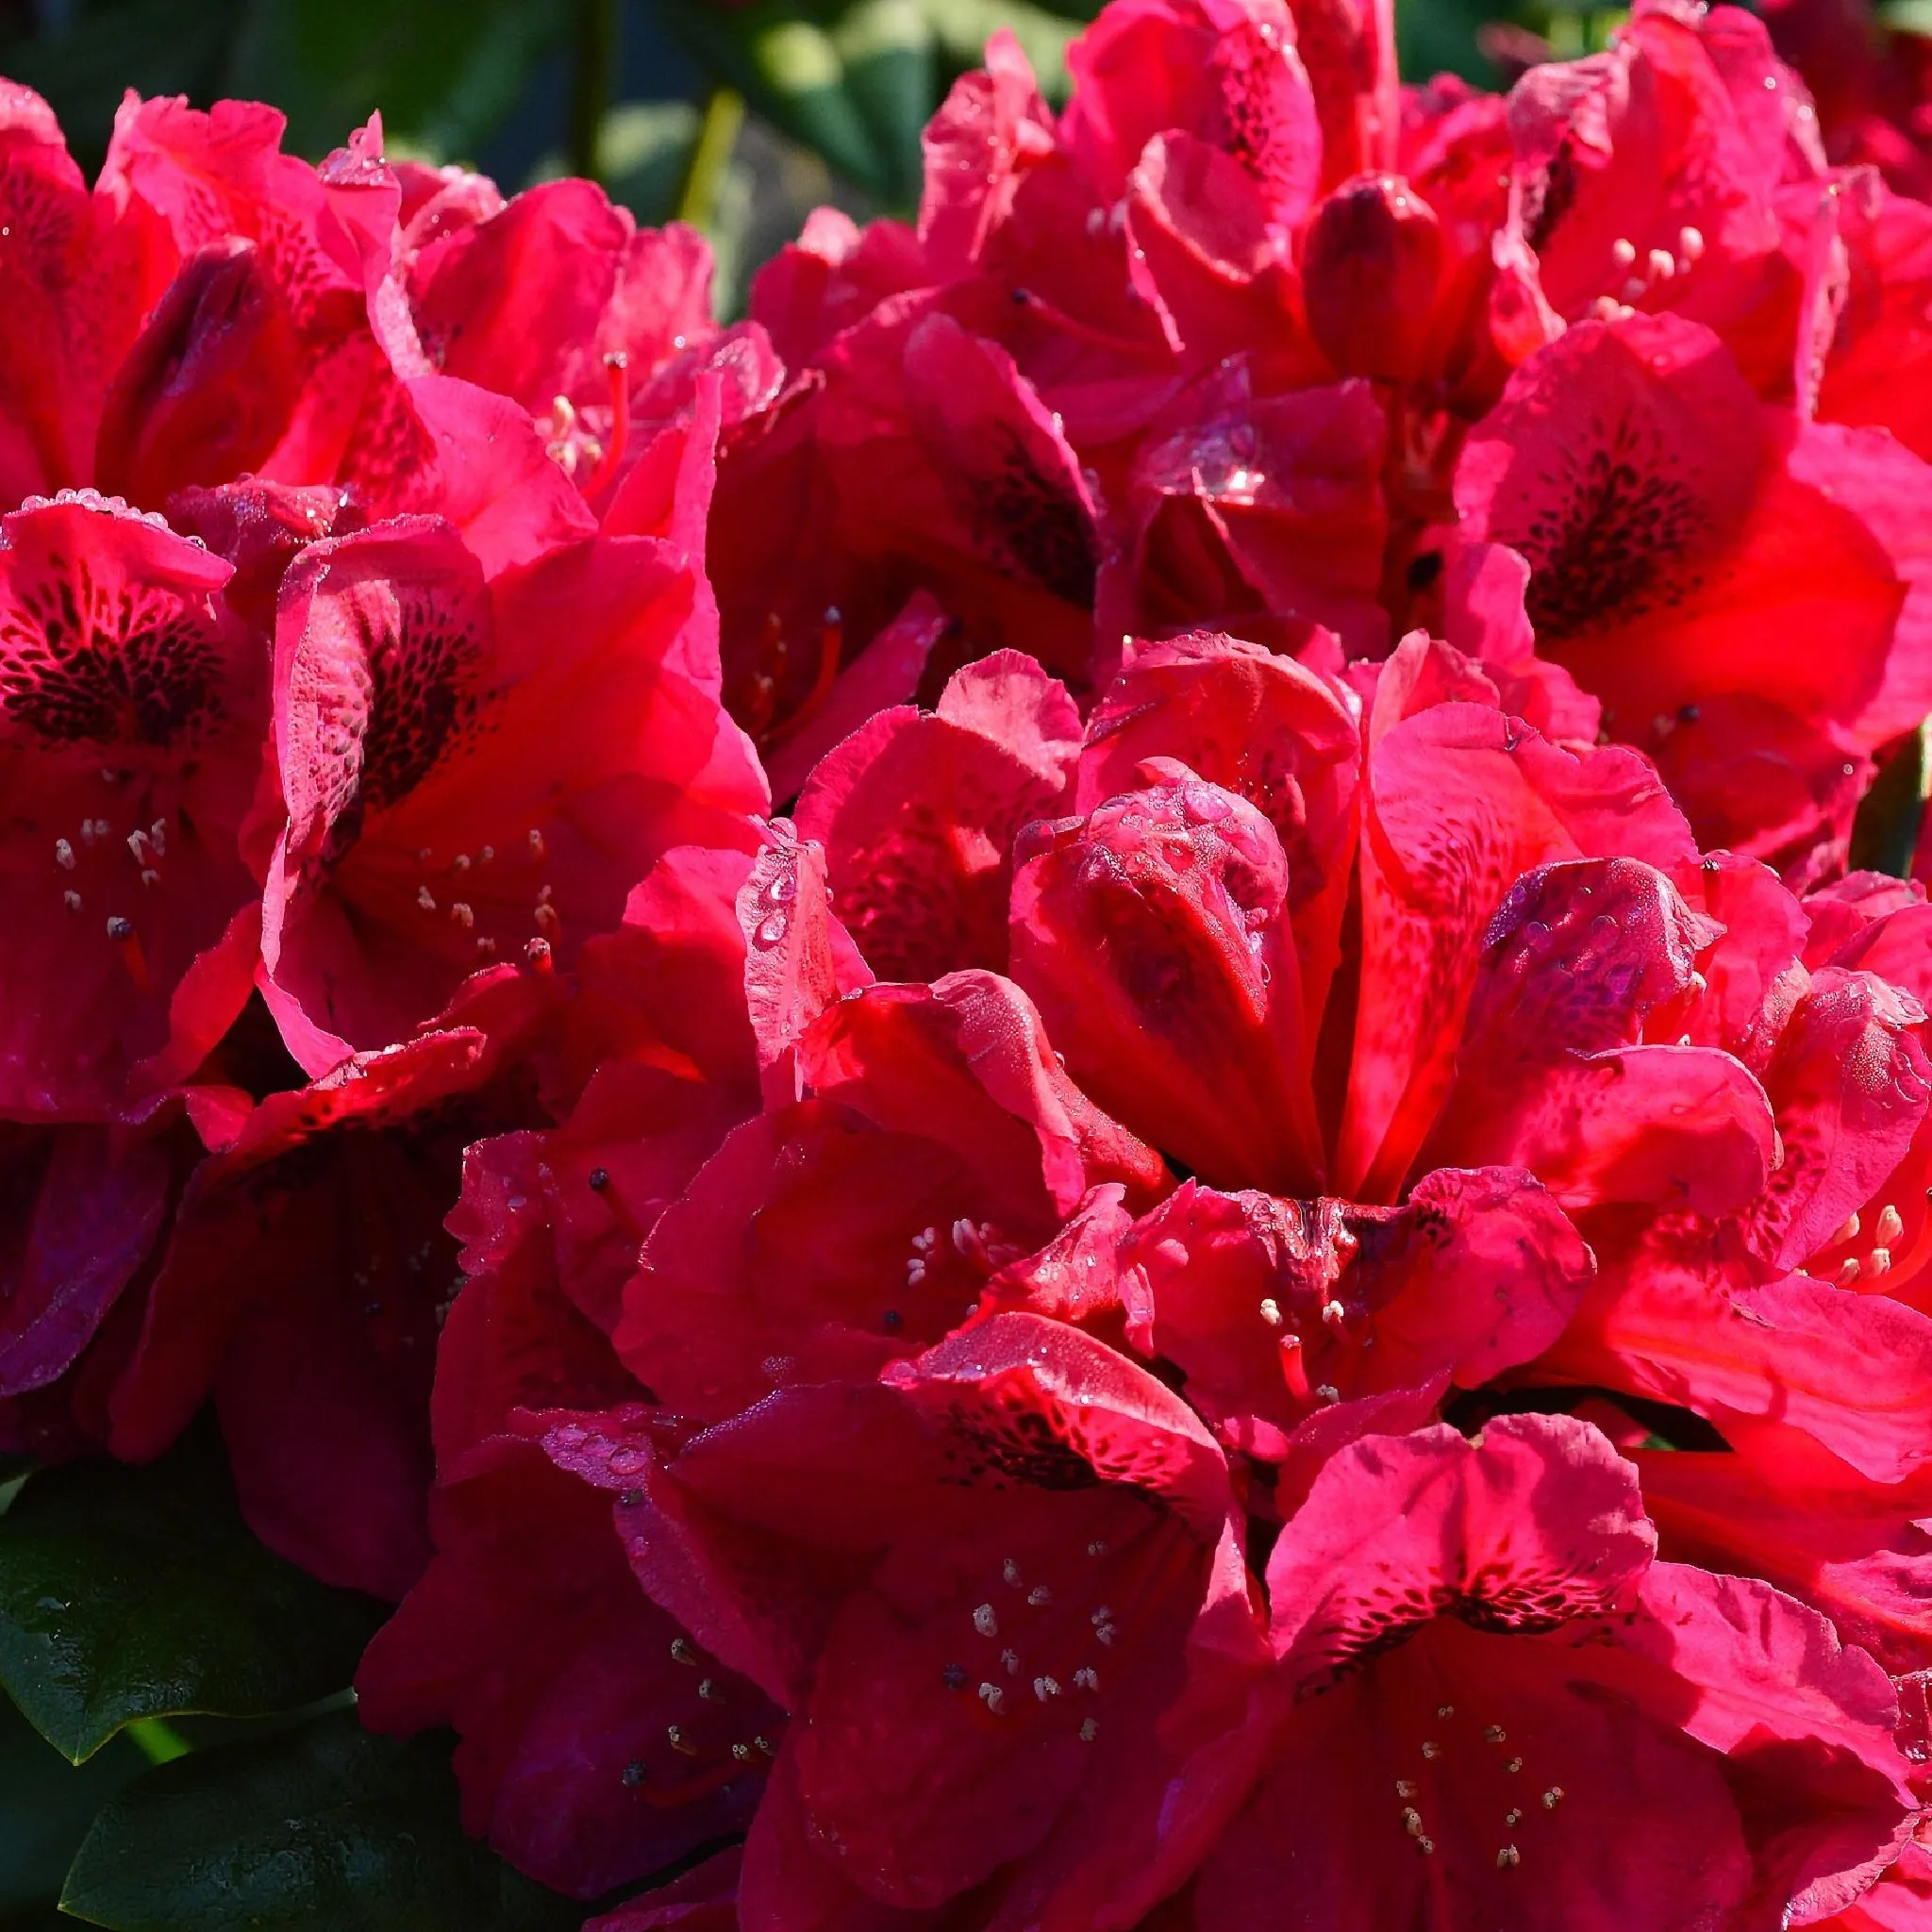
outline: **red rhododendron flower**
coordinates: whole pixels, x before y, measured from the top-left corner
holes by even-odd
[[[356,1683],[362,1715],[375,1729],[408,1732],[441,1722],[455,1725],[467,1826],[534,1874],[578,1896],[593,1896],[658,1869],[751,1820],[783,1718],[754,1686],[708,1657],[637,1585],[610,1526],[608,1499],[553,1468],[538,1445],[507,1436],[485,1440],[447,1470],[431,1504],[438,1552],[426,1574],[366,1654]]]
[[[247,995],[255,891],[237,842],[261,777],[268,694],[261,643],[225,605],[229,566],[117,499],[78,492],[30,502],[0,522],[0,782],[6,796],[5,865],[13,914],[0,941],[0,1111],[14,1118],[100,1119],[192,1071],[225,1030]]]
[[[1561,661],[1605,707],[1604,723],[1614,735],[1653,749],[1705,835],[1771,858],[1790,846],[1790,824],[1755,824],[1727,795],[1733,763],[1789,719],[1813,741],[1807,763],[1827,773],[1889,739],[1924,709],[1912,558],[1890,540],[1889,510],[1865,508],[1925,491],[1930,474],[1882,436],[1829,430],[1756,409],[1741,378],[1709,333],[1671,317],[1577,326],[1519,371],[1499,407],[1471,434],[1456,479],[1464,538],[1510,544],[1531,565],[1524,604],[1540,654]],[[1772,628],[1793,641],[1826,626],[1843,654],[1766,674],[1764,641]],[[1721,734],[1722,755],[1702,748],[1709,733]],[[1842,838],[1850,798],[1833,828]],[[1891,654],[1915,655],[1893,670]]]
[[[1585,60],[1534,69],[1511,94],[1507,114],[1515,151],[1509,240],[1525,249],[1539,293],[1557,319],[1574,324],[1589,316],[1667,309],[1717,331],[1760,395],[1787,396],[1809,363],[1812,231],[1820,213],[1822,163],[1815,110],[1797,79],[1778,61],[1763,25],[1739,8],[1692,8],[1666,0],[1639,4],[1612,51]]]
[[[766,801],[761,774],[717,703],[717,670],[692,562],[654,539],[595,539],[487,580],[478,559],[447,523],[408,518],[308,549],[282,592],[276,646],[276,748],[289,819],[271,861],[263,908],[264,989],[297,1058],[319,1074],[351,1046],[376,1047],[436,1014],[472,973],[536,946],[567,964],[587,937],[616,924],[629,886],[672,844],[724,841]],[[587,706],[600,722],[595,738],[582,736]]]
[[[91,1125],[8,1126],[0,1131],[5,1156],[4,1246],[0,1246],[0,1298],[6,1309],[0,1339],[0,1434],[21,1438],[12,1445],[23,1451],[42,1451],[25,1410],[8,1416],[17,1398],[49,1388],[70,1370],[108,1312],[153,1257],[170,1208],[172,1139],[150,1130]]]
[[[1906,18],[1881,20],[1866,0],[1774,0],[1763,8],[1765,23],[1779,55],[1798,72],[1815,101],[1825,151],[1834,162],[1871,164],[1899,192],[1923,197],[1932,182],[1923,148],[1928,132],[1925,105],[1928,72],[1925,37]]]
[[[1165,1768],[1152,1721],[1189,1672],[1255,1643],[1232,1544],[1224,1463],[1183,1403],[1103,1347],[1035,1316],[1008,1315],[897,1370],[880,1386],[799,1388],[696,1438],[647,1481],[643,1506],[620,1515],[640,1574],[721,1656],[797,1711],[749,1845],[739,1907],[745,1924],[791,1924],[805,1899],[822,1915],[878,1903],[927,1913],[965,1889],[993,1879],[1012,1910],[1059,1914],[1035,1923],[1081,1924],[1080,1906],[1143,1854],[1121,1840],[1124,1820],[1153,1820]]]
[[[227,1441],[244,1513],[261,1539],[327,1579],[394,1598],[409,1586],[427,1557],[422,1515],[430,1472],[427,1402],[441,1316],[456,1274],[454,1246],[441,1226],[457,1187],[464,1142],[534,1110],[520,1077],[491,1051],[530,1020],[480,1010],[484,1026],[456,1026],[376,1054],[350,1058],[318,1082],[263,1099],[190,1181],[147,1303],[139,1342],[112,1394],[113,1449],[135,1458],[158,1455],[211,1392]],[[539,989],[513,983],[497,991],[523,1008]]]
[[[1841,1650],[1825,1622],[1761,1584],[1657,1561],[1634,1472],[1590,1427],[1566,1417],[1499,1418],[1474,1444],[1443,1428],[1360,1442],[1331,1461],[1268,1558],[1274,1669],[1208,1792],[1237,1764],[1254,1794],[1209,1849],[1195,1889],[1196,1924],[1223,1925],[1442,1923],[1680,1927],[1749,1921],[1753,1911],[1828,1911],[1870,1881],[1913,1803],[1892,1733],[1897,1705],[1886,1674],[1862,1653]],[[1643,1819],[1641,1854],[1610,1824],[1618,1816]]]
[[[794,815],[800,832],[825,847],[827,867],[841,880],[841,916],[869,962],[883,976],[910,980],[935,978],[958,966],[1005,966],[1011,845],[1022,824],[1050,814],[1063,794],[1081,742],[1080,717],[1062,687],[1019,653],[998,653],[966,667],[950,680],[931,715],[907,706],[881,711],[817,765],[799,797]]]

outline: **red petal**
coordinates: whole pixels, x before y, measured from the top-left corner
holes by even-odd
[[[931,980],[960,967],[1005,968],[1011,846],[1020,827],[1058,808],[1080,741],[1080,719],[1063,687],[1017,652],[1001,652],[965,667],[950,680],[932,717],[904,708],[879,714],[818,765],[799,797],[797,815],[802,832],[823,841],[841,916],[871,965],[889,980]]]
[[[236,845],[260,774],[264,692],[259,645],[228,612],[220,595],[230,567],[124,505],[85,492],[13,512],[0,555],[0,739],[7,755],[0,861],[16,911],[0,949],[0,1104],[14,1113],[101,1118],[125,1097],[136,1062],[157,1056],[192,1067],[216,1041],[245,993],[245,977],[227,989],[234,1002],[190,1000],[172,1011],[173,995],[256,894]]]

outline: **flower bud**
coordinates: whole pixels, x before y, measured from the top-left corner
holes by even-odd
[[[1441,243],[1437,217],[1427,205],[1399,176],[1362,174],[1338,188],[1318,210],[1306,240],[1303,267],[1307,313],[1317,344],[1341,375],[1406,380],[1420,365],[1441,264]]]

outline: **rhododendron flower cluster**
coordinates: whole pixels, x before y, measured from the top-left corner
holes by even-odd
[[[1932,209],[1834,134],[1752,15],[1643,0],[1605,55],[1532,69],[1507,96],[1396,82],[1388,9],[1316,0],[1114,0],[1075,44],[1061,114],[1004,34],[932,121],[916,223],[815,214],[721,327],[695,234],[642,231],[583,181],[505,198],[480,175],[387,160],[375,122],[316,168],[283,154],[270,108],[129,98],[92,189],[35,95],[0,99],[0,1442],[42,1458],[158,1457],[210,1400],[253,1533],[318,1576],[394,1604],[356,1680],[373,1730],[453,1729],[467,1828],[614,1932],[1272,1932],[1275,1926],[1681,1932],[1932,1924],[1932,908],[1919,884],[1846,868],[1853,822],[1880,765],[1932,709]]]

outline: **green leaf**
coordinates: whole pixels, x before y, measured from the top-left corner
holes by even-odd
[[[1492,5],[1490,0],[1396,0],[1397,35],[1402,73],[1407,79],[1424,80],[1442,71],[1452,72],[1482,87],[1496,86],[1496,70],[1477,48],[1476,30],[1496,17],[1521,17],[1521,8]]]
[[[688,101],[622,104],[605,117],[598,139],[599,173],[612,198],[627,207],[641,224],[659,226],[675,213],[703,119],[699,108]]]
[[[92,1463],[36,1474],[0,1521],[0,1681],[40,1733],[70,1758],[79,1762],[133,1720],[187,1713],[254,1715],[296,1708],[342,1689],[384,1611],[369,1598],[324,1586],[266,1550],[242,1524],[219,1445],[199,1431],[162,1461],[145,1469]]]
[[[111,0],[92,6],[63,32],[39,34],[4,48],[6,75],[41,92],[55,108],[72,148],[91,175],[98,166],[111,136],[114,114],[130,84],[150,96],[187,92],[203,105],[219,90],[225,56],[242,15],[242,0],[206,0],[206,4],[184,8],[180,0]]]
[[[205,1750],[148,1772],[105,1807],[75,1859],[61,1900],[63,1911],[117,1932],[563,1932],[580,1923],[584,1909],[523,1877],[461,1831],[446,1737],[429,1736],[406,1743],[369,1735],[344,1711],[264,1740]]]
[[[72,1766],[53,1751],[9,1703],[0,1695],[0,1932],[21,1932],[52,1921],[61,1883],[75,1853],[103,1803],[143,1768],[143,1759],[131,1744],[118,1742],[80,1767]]]
[[[1878,774],[1857,809],[1851,837],[1850,864],[1855,869],[1872,870],[1901,878],[1909,876],[1923,821],[1928,789],[1932,789],[1932,751],[1928,751],[1928,730],[1932,730],[1932,720],[1926,721],[1881,759]]]
[[[1924,36],[1932,35],[1932,0],[1882,0],[1876,10],[1879,23],[1889,30]]]
[[[238,95],[271,100],[290,116],[288,146],[315,157],[341,143],[349,130],[379,108],[387,137],[438,160],[468,156],[516,103],[531,67],[558,40],[566,10],[546,0],[247,0],[224,82]]]
[[[1055,105],[1063,105],[1069,90],[1065,50],[1086,25],[1077,8],[1068,11],[1027,4],[1027,0],[922,0],[932,24],[947,68],[956,73],[981,66],[985,42],[1001,27],[1012,32],[1032,67],[1043,95]]]
[[[865,122],[887,178],[887,192],[893,201],[908,205],[918,198],[923,175],[922,131],[937,104],[939,86],[935,34],[918,0],[858,0],[832,28],[831,41],[843,67],[847,91]]]

